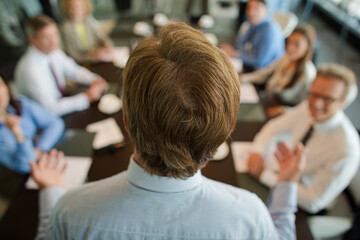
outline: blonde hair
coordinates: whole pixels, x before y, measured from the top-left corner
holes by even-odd
[[[62,0],[61,3],[61,7],[64,13],[69,16],[69,6],[71,1],[84,1],[85,3],[85,4],[87,11],[87,15],[90,15],[92,13],[93,9],[93,7],[91,1],[87,0]]]
[[[356,78],[354,72],[350,69],[344,66],[334,63],[324,63],[326,64],[321,64],[317,69],[317,77],[321,77],[331,79],[339,80],[343,82],[344,82],[345,86],[344,92],[342,97],[345,98],[348,94],[350,90],[356,83]]]
[[[150,173],[162,176],[171,176],[177,178],[184,178],[194,175],[198,169],[204,166],[219,145],[227,139],[235,126],[240,99],[240,88],[237,74],[225,54],[208,41],[202,33],[182,23],[171,23],[161,28],[157,36],[148,37],[141,42],[131,54],[124,71],[123,94],[124,111],[129,132],[137,152],[140,156],[141,165]]]

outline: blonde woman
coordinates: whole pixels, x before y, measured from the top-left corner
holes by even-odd
[[[112,50],[112,41],[102,32],[97,21],[92,15],[92,6],[89,0],[62,0],[62,6],[63,10],[69,18],[64,21],[61,27],[62,34],[65,50],[70,56],[80,63],[89,62],[96,62],[102,60],[102,56]]]

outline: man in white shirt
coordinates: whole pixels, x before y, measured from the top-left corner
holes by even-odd
[[[316,213],[328,206],[346,187],[357,172],[359,164],[359,137],[357,131],[342,110],[349,92],[356,93],[356,81],[354,73],[345,67],[335,64],[326,64],[318,68],[317,77],[313,83],[307,101],[300,104],[291,111],[280,116],[268,122],[255,137],[253,145],[254,149],[248,161],[249,173],[266,185],[273,186],[276,181],[278,165],[274,160],[272,148],[281,140],[291,148],[300,141],[306,145],[306,162],[304,171],[302,175],[298,189],[298,206],[311,213]],[[309,131],[312,125],[313,130]]]
[[[201,175],[201,169],[206,165],[218,146],[228,138],[235,126],[240,99],[240,86],[237,75],[228,58],[200,32],[184,24],[172,23],[162,27],[157,36],[149,37],[140,42],[130,56],[124,71],[123,98],[123,121],[134,145],[134,152],[127,171],[97,182],[86,184],[63,195],[54,208],[48,221],[50,211],[57,200],[64,192],[61,173],[56,170],[61,155],[57,157],[57,164],[49,164],[45,155],[39,160],[39,164],[32,164],[32,175],[42,188],[40,195],[40,218],[39,238],[56,239],[287,239],[295,239],[296,183],[301,174],[299,168],[302,151],[299,147],[297,153],[288,152],[291,158],[287,159],[279,158],[283,166],[278,179],[279,183],[273,190],[269,203],[270,214],[257,196],[244,190],[211,180]],[[51,157],[56,157],[53,151]]]
[[[62,115],[76,111],[80,111],[88,108],[90,103],[99,99],[101,95],[107,88],[107,84],[104,79],[75,63],[75,61],[67,56],[59,47],[59,38],[57,26],[52,19],[44,15],[39,15],[27,21],[26,29],[30,45],[27,51],[22,57],[18,63],[15,70],[15,86],[20,93],[25,95],[40,103],[46,108],[57,115]],[[80,83],[90,85],[90,86],[85,92],[72,96],[66,96],[65,85],[65,79],[70,79]]]

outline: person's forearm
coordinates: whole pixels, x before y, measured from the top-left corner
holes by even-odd
[[[54,187],[50,188],[46,188],[41,190],[40,193],[40,207],[38,232],[37,233],[36,239],[44,239],[46,234],[47,225],[49,221],[51,213],[51,211],[56,204],[59,198],[64,194],[66,190],[62,188],[57,188]]]
[[[272,189],[268,201],[268,208],[274,223],[279,235],[279,239],[289,240],[296,239],[295,216],[297,209],[297,183],[291,182],[280,182]]]

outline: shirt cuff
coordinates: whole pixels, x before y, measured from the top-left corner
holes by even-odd
[[[268,200],[268,205],[270,212],[282,212],[284,211],[289,212],[295,212],[297,209],[297,191],[298,187],[297,183],[293,182],[279,182],[271,191],[270,196]]]
[[[78,100],[77,101],[77,110],[79,111],[89,108],[90,104],[88,99],[85,93],[79,93],[81,94],[77,94],[76,96]]]
[[[278,176],[279,175],[275,174],[273,170],[268,169],[264,169],[264,170],[260,176],[260,182],[266,185],[266,186],[273,187],[277,184]]]
[[[66,191],[64,188],[53,187],[49,187],[49,188],[42,189],[40,192],[40,212],[43,212],[53,208],[56,204],[58,200]]]

